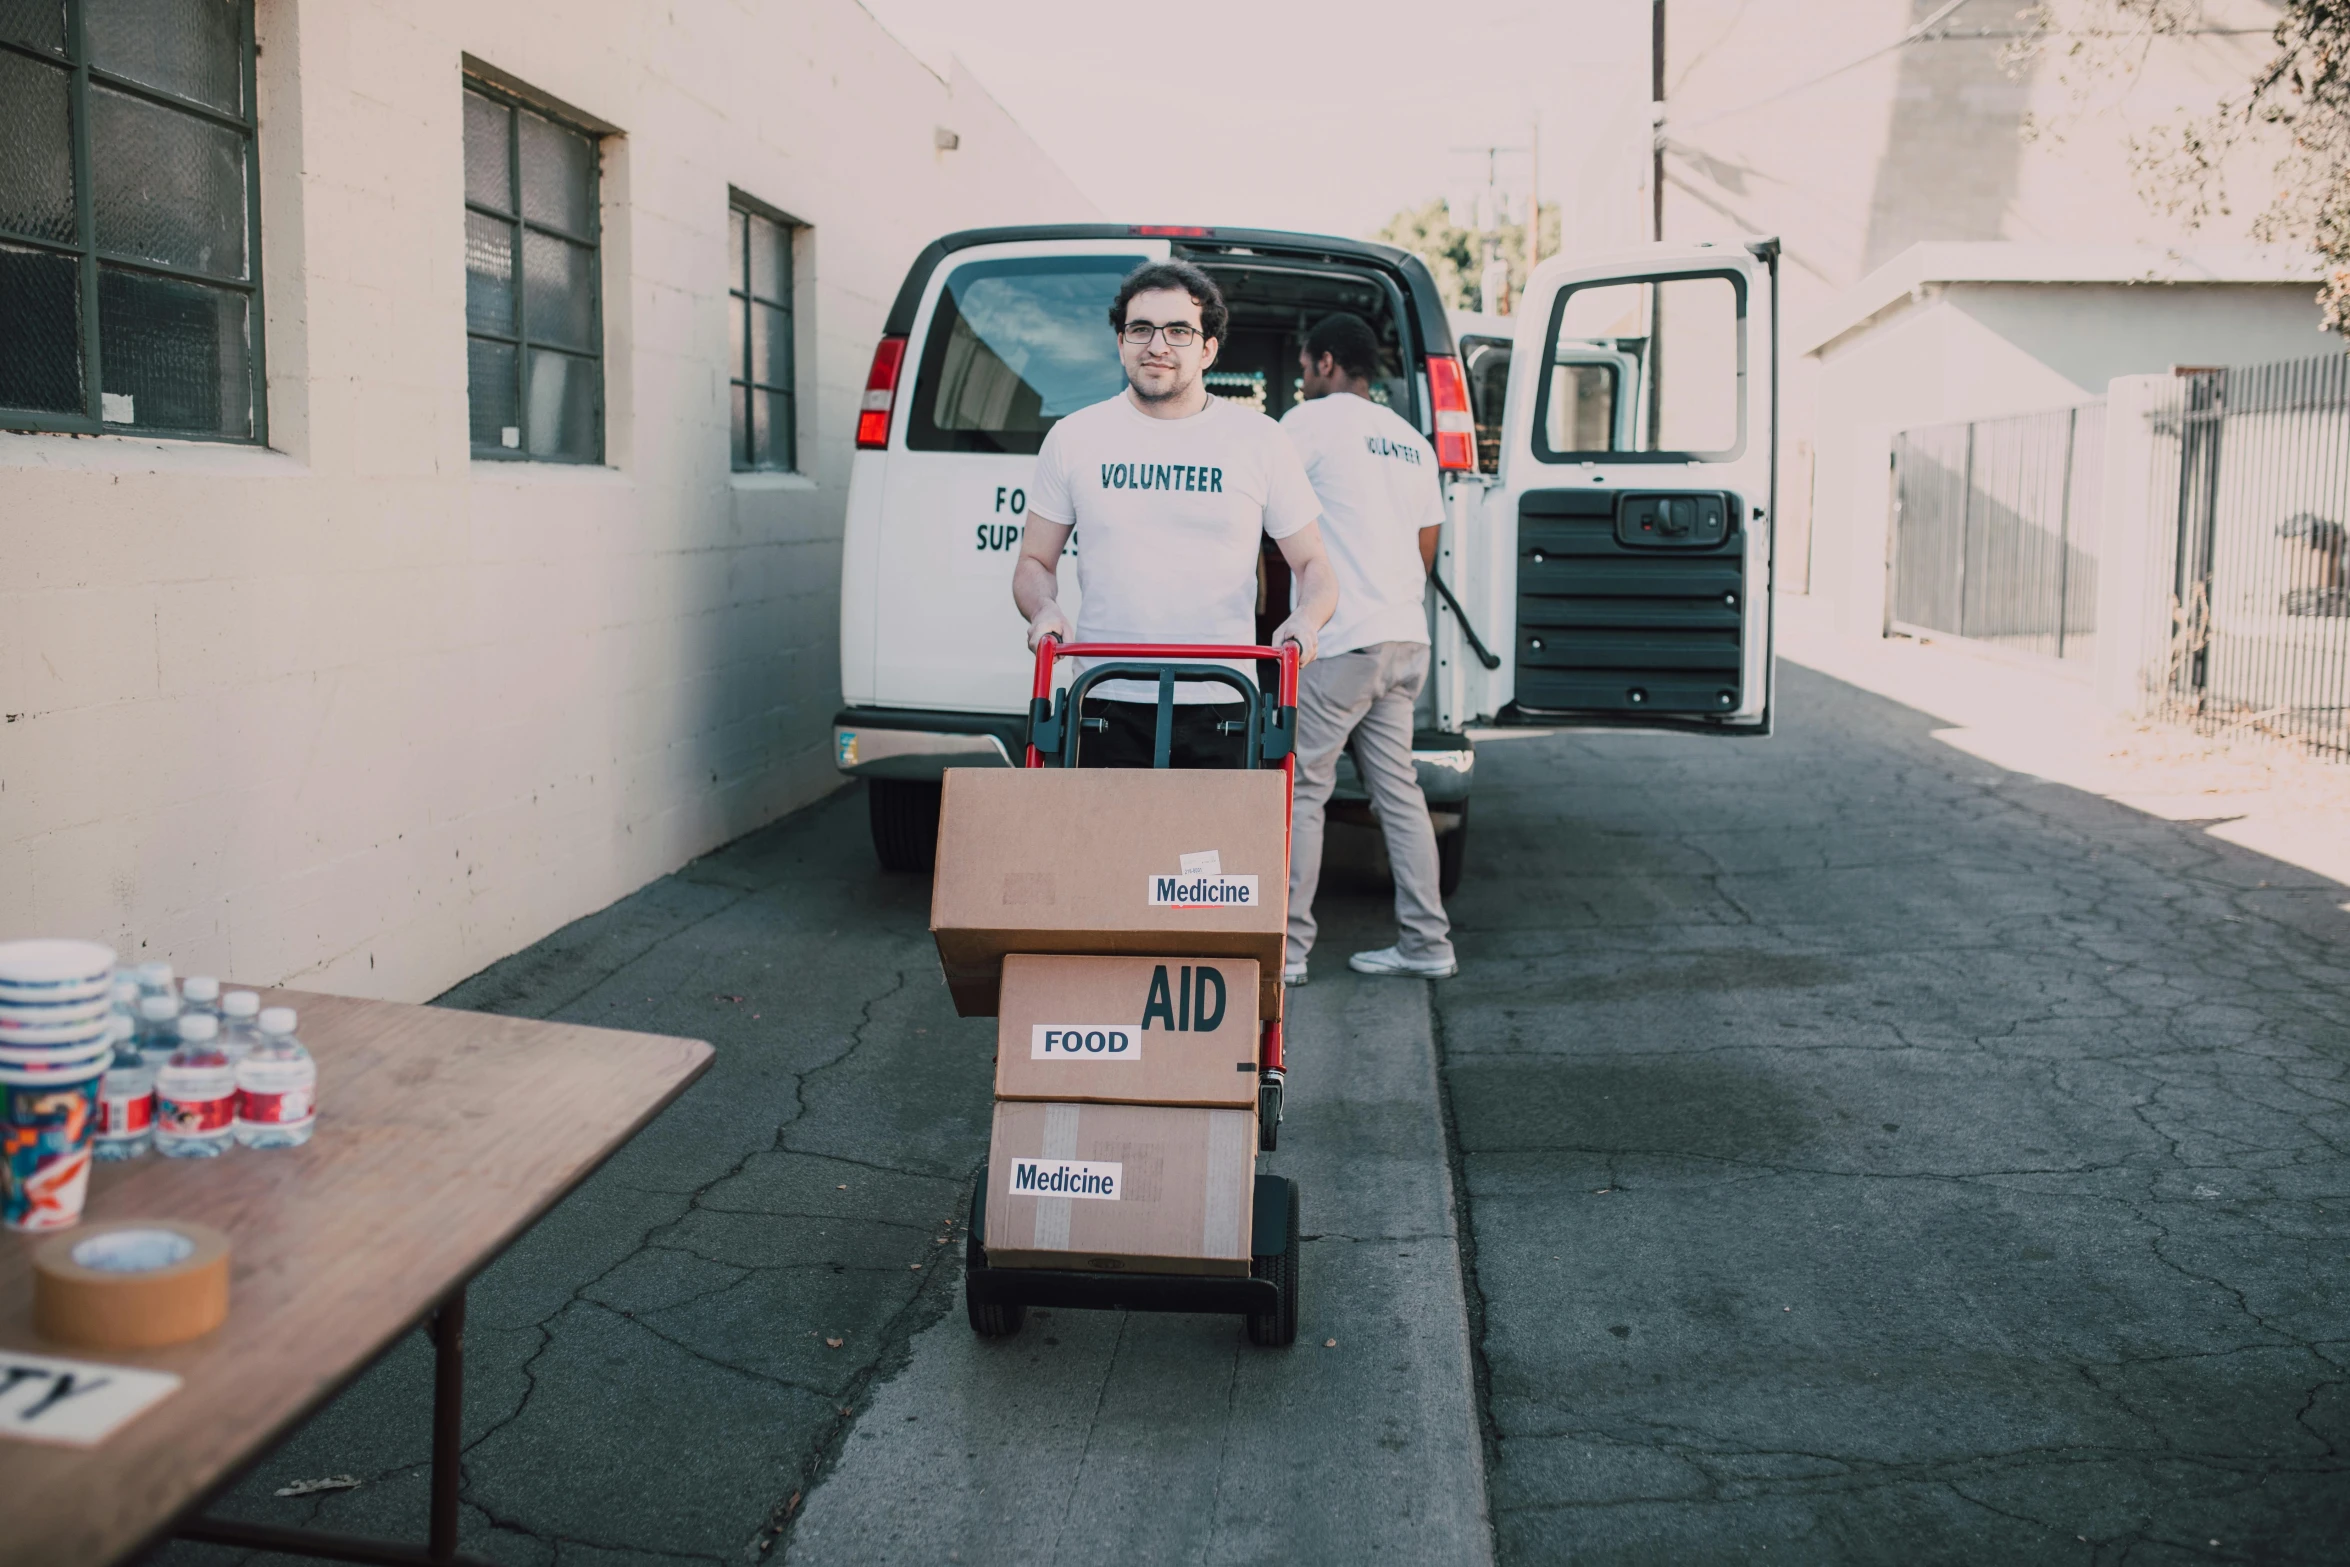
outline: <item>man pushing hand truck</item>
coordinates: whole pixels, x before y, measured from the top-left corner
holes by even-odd
[[[948,772],[931,921],[959,1011],[998,1016],[996,1104],[989,1159],[974,1196],[964,1292],[973,1329],[986,1338],[1018,1333],[1028,1305],[1241,1313],[1255,1342],[1286,1346],[1297,1336],[1299,1235],[1296,1186],[1255,1168],[1257,1151],[1276,1146],[1283,1080],[1279,967],[1286,893],[1298,675],[1338,597],[1313,489],[1295,449],[1270,418],[1207,394],[1203,380],[1229,322],[1215,283],[1181,261],[1143,265],[1124,280],[1110,309],[1127,391],[1060,419],[1040,450],[1013,587],[1037,661],[1025,770]],[[1254,634],[1260,551],[1270,536],[1296,576],[1298,605],[1263,647]],[[1079,625],[1056,602],[1059,557],[1081,529]],[[1280,671],[1277,691],[1260,690],[1255,669],[1269,658]],[[1076,665],[1056,706],[1057,661]],[[1113,777],[1065,769],[1142,769]]]

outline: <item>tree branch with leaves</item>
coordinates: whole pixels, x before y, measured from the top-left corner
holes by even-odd
[[[2141,196],[2159,211],[2178,217],[2190,231],[2233,211],[2226,167],[2240,149],[2273,137],[2283,145],[2272,167],[2273,196],[2251,221],[2251,237],[2264,243],[2307,245],[2329,268],[2318,295],[2326,328],[2350,336],[2350,0],[2285,0],[2271,35],[2276,51],[2240,92],[2224,95],[2210,111],[2167,121],[2128,138],[2127,147]],[[2038,61],[2054,57],[2058,78],[2078,106],[2097,96],[2102,84],[2132,79],[2158,42],[2211,30],[2202,0],[2078,0],[2062,9],[2052,3],[2024,12],[2028,33],[2007,55],[2010,71],[2020,74]],[[2061,127],[2044,120],[2029,124],[2026,134],[2061,135]]]

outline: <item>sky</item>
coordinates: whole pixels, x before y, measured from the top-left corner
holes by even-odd
[[[1525,147],[1539,121],[1544,202],[1563,200],[1578,172],[1577,130],[1647,97],[1649,4],[1640,0],[1195,0],[1147,5],[1127,0],[862,0],[870,12],[936,69],[956,55],[1113,221],[1225,224],[1362,235],[1435,196],[1462,197],[1485,180],[1484,144]],[[1529,179],[1525,153],[1500,158],[1500,183],[1521,192]]]

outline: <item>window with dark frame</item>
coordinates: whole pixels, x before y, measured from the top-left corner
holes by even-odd
[[[476,457],[593,463],[603,460],[598,138],[491,86],[469,79],[464,90],[466,313],[471,446]]]
[[[0,0],[0,427],[48,431],[136,433],[250,442],[266,441],[254,100],[254,26],[252,0]]]
[[[737,471],[796,470],[796,418],[792,249],[795,225],[738,193],[732,194],[729,217],[732,466]]]

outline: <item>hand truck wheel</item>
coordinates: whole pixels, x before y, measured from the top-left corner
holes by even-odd
[[[988,1165],[982,1163],[975,1185],[967,1229],[966,1258],[966,1304],[969,1323],[975,1333],[984,1338],[1004,1338],[1017,1335],[1025,1324],[1026,1305],[1015,1302],[982,1302],[971,1294],[971,1273],[985,1266],[985,1254],[981,1238],[984,1228]]]
[[[1286,1247],[1279,1253],[1252,1258],[1251,1277],[1272,1280],[1279,1294],[1273,1311],[1246,1315],[1247,1337],[1256,1344],[1279,1347],[1293,1345],[1297,1333],[1299,1304],[1300,1210],[1297,1184],[1293,1181],[1289,1184]]]

